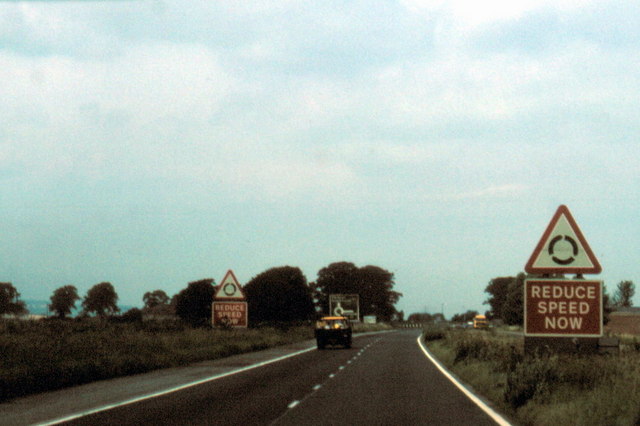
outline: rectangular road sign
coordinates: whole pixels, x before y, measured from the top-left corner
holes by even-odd
[[[524,311],[525,336],[560,337],[598,337],[602,336],[603,326],[602,281],[557,279],[525,279]]]
[[[214,326],[247,327],[248,325],[248,308],[246,302],[214,302],[212,305],[212,321]]]
[[[359,304],[359,294],[329,294],[329,315],[342,316],[348,317],[350,321],[360,321]]]

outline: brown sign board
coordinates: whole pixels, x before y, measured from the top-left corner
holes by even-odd
[[[212,322],[214,326],[244,327],[245,329],[248,325],[248,308],[246,302],[214,302],[212,305]]]
[[[602,282],[593,280],[543,279],[525,279],[524,311],[525,336],[558,337],[602,337],[603,325]]]

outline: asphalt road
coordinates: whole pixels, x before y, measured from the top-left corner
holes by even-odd
[[[164,395],[140,401],[82,417],[67,423],[77,425],[334,425],[340,424],[359,425],[474,425],[496,424],[491,418],[457,388],[429,361],[416,342],[420,331],[410,330],[357,337],[352,349],[310,350],[299,355]]]

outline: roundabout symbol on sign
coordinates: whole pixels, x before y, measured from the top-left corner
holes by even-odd
[[[235,294],[236,290],[236,286],[232,283],[227,283],[223,288],[223,292],[228,296],[232,296]]]
[[[571,237],[567,235],[562,236],[558,235],[550,240],[548,247],[548,252],[554,262],[560,265],[568,265],[574,262],[575,258],[574,256],[577,256],[579,251],[578,246],[575,240]],[[562,259],[554,256],[554,249],[557,243],[562,240],[564,240],[570,243],[572,247],[573,255],[567,258]]]

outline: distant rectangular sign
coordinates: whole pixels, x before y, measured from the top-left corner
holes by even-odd
[[[331,294],[329,297],[329,307],[330,315],[340,316],[344,316],[348,318],[352,321],[359,321],[360,316],[359,313],[359,294]]]
[[[575,280],[531,279],[525,281],[524,319],[525,327],[525,336],[561,337],[565,336],[580,337],[600,337],[602,333],[603,316],[602,295],[602,281]]]
[[[248,310],[246,302],[214,302],[212,306],[212,320],[214,326],[246,327],[248,326]]]

